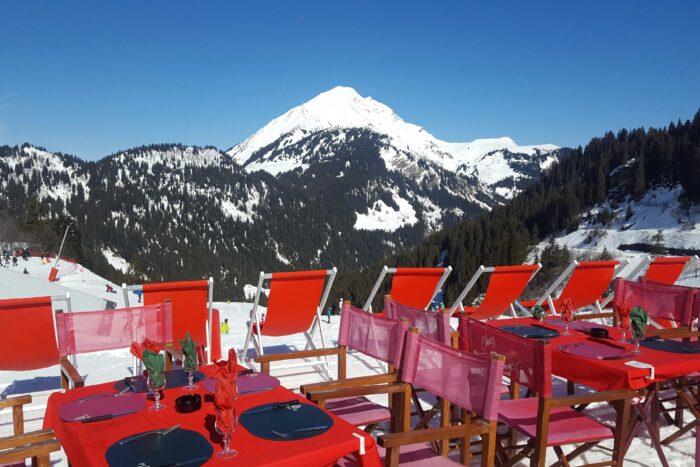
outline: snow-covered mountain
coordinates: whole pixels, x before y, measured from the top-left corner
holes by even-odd
[[[554,145],[519,146],[510,138],[479,139],[468,143],[450,143],[440,140],[421,127],[404,121],[392,109],[370,97],[362,97],[353,88],[339,86],[317,96],[309,101],[294,108],[275,119],[244,141],[226,152],[250,172],[262,170],[274,175],[295,171],[304,172],[316,161],[337,157],[333,150],[345,142],[351,129],[362,129],[377,135],[379,155],[388,170],[422,178],[437,170],[468,178],[474,190],[499,200],[513,196],[557,158],[560,148]],[[335,132],[334,144],[329,146],[298,146],[313,135],[328,131]]]

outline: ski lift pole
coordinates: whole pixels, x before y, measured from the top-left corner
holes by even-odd
[[[56,261],[51,269],[49,276],[49,282],[55,282],[57,277],[58,271],[57,267],[59,263],[62,250],[70,227],[75,221],[71,220],[66,227],[63,238],[58,253],[56,257]]]

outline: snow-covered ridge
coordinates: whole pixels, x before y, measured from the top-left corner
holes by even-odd
[[[266,160],[266,154],[255,154],[261,150],[284,138],[277,146],[294,144],[315,131],[342,128],[366,128],[387,136],[395,149],[419,155],[423,159],[452,172],[462,171],[466,173],[473,171],[489,154],[493,160],[499,151],[530,155],[549,153],[559,148],[552,144],[520,146],[509,137],[480,139],[465,143],[451,143],[440,140],[421,127],[404,121],[392,109],[370,97],[363,97],[350,87],[337,86],[290,110],[269,123],[243,142],[231,148],[227,153],[250,171],[265,170],[275,175],[298,167],[293,160],[278,161]],[[501,171],[491,172],[490,181],[499,176],[507,177],[511,173]],[[388,168],[392,169],[389,159],[385,158]],[[255,160],[250,159],[255,155]]]

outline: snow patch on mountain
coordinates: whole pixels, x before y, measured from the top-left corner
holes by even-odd
[[[388,169],[399,171],[419,159],[448,171],[469,175],[476,174],[483,183],[489,185],[510,177],[519,177],[519,173],[509,161],[509,155],[541,156],[557,151],[558,147],[552,144],[524,146],[519,146],[510,137],[478,139],[468,143],[449,143],[438,139],[421,127],[404,121],[387,106],[369,97],[362,97],[353,88],[338,86],[290,110],[272,121],[246,140],[226,152],[249,171],[263,170],[275,175],[301,168],[305,170],[309,167],[303,165],[305,151],[293,155],[285,154],[278,157],[272,157],[273,152],[279,154],[281,148],[294,144],[315,132],[332,129],[364,128],[385,136],[386,142],[380,154]],[[557,158],[553,155],[538,162],[541,169],[549,165]],[[502,194],[512,194],[503,190]]]
[[[409,201],[401,197],[396,190],[391,190],[392,199],[398,208],[391,207],[382,200],[375,201],[366,214],[364,213],[355,212],[357,218],[353,228],[356,230],[380,230],[392,232],[403,226],[416,224],[418,221],[415,210]]]
[[[132,267],[128,261],[121,257],[110,248],[103,248],[102,253],[105,258],[110,265],[115,269],[125,274],[126,274],[130,271]]]

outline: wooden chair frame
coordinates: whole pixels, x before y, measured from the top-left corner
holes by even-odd
[[[47,467],[51,466],[50,453],[60,451],[61,445],[55,437],[53,430],[43,430],[25,433],[24,428],[24,421],[23,406],[32,402],[31,394],[7,399],[0,399],[0,409],[12,408],[13,422],[13,436],[0,438],[0,464],[22,462],[29,458],[33,466],[42,467]]]

